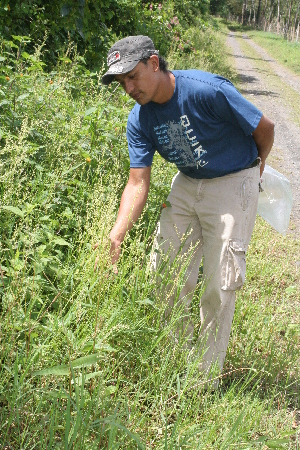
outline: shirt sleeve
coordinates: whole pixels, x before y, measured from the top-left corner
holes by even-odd
[[[139,116],[141,110],[137,108],[133,108],[129,115],[127,125],[127,136],[128,146],[130,161],[130,168],[137,168],[148,167],[152,165],[153,158],[155,151],[155,149],[151,141],[147,138],[146,134],[142,131],[142,127],[141,122]]]
[[[232,83],[226,80],[220,86],[216,94],[217,115],[223,120],[228,121],[241,128],[246,136],[251,135],[257,127],[263,113],[258,109],[241,94],[232,84]]]

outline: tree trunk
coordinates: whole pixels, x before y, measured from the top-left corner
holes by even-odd
[[[278,8],[277,23],[277,35],[279,35],[280,27],[280,0],[278,0]]]
[[[271,0],[270,8],[270,12],[269,17],[267,22],[268,26],[268,28],[269,28],[272,21],[274,10],[274,1],[276,0]],[[265,29],[264,31],[266,31]]]
[[[266,29],[266,23],[267,25],[266,17],[266,10],[267,8],[268,0],[265,0],[264,8],[262,14],[262,18],[264,25],[264,32]]]
[[[246,0],[243,0],[242,13],[242,25],[245,25],[245,19],[246,21],[245,14],[247,5],[246,4]]]
[[[291,16],[291,12],[293,1],[294,0],[290,0],[288,14],[287,22],[286,23],[284,35],[285,39],[289,38],[288,37],[289,30],[290,26]]]
[[[256,25],[259,26],[260,12],[261,4],[261,0],[259,0],[258,3],[258,5],[256,17]]]
[[[255,7],[254,0],[252,0],[253,17],[254,28],[256,25],[256,20]]]
[[[300,6],[300,0],[299,0],[296,13],[295,16],[294,25],[295,30],[297,26],[298,15]]]

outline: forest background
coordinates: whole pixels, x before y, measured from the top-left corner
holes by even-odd
[[[120,261],[118,277],[111,272],[107,247],[108,235],[117,213],[120,197],[127,180],[129,165],[126,138],[127,115],[134,103],[116,84],[108,88],[101,85],[100,78],[105,69],[107,49],[118,39],[129,34],[148,34],[172,68],[197,68],[218,73],[238,83],[236,75],[226,58],[224,39],[234,20],[251,28],[273,30],[286,41],[297,40],[299,2],[268,0],[181,0],[148,3],[139,0],[1,1],[0,6],[0,294],[0,347],[0,449],[8,449],[109,449],[294,448],[299,448],[299,327],[295,319],[297,274],[287,263],[299,250],[299,242],[278,235],[265,223],[258,219],[248,257],[247,282],[237,301],[233,333],[219,390],[212,392],[198,371],[201,354],[190,359],[182,340],[175,347],[172,337],[183,313],[179,304],[173,311],[171,321],[162,324],[165,302],[159,302],[156,279],[148,265],[156,224],[175,169],[156,156],[154,161],[149,198],[143,216],[127,238]],[[178,294],[187,260],[177,260],[168,273],[159,274],[161,286],[171,286]],[[197,300],[203,289],[201,273],[192,312],[195,324],[195,340],[200,326]],[[100,264],[94,272],[95,257],[100,256]],[[91,248],[98,240],[100,245],[96,252]]]

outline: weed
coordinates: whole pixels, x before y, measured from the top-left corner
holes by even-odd
[[[299,366],[298,290],[298,242],[274,234],[266,224],[258,220],[249,252],[247,282],[239,296],[226,365],[219,389],[213,392],[199,371],[201,351],[191,354],[186,348],[184,336],[178,342],[173,338],[183,315],[182,305],[177,304],[167,323],[164,319],[167,304],[164,287],[170,284],[169,274],[161,274],[160,287],[150,267],[149,258],[161,205],[165,201],[175,169],[156,156],[154,160],[149,197],[143,216],[124,243],[117,277],[111,269],[108,252],[108,235],[116,216],[120,197],[127,180],[129,165],[125,132],[127,115],[133,103],[118,89],[101,87],[99,74],[87,70],[81,56],[63,55],[55,71],[45,74],[37,56],[33,59],[17,53],[20,46],[5,45],[9,80],[2,79],[0,172],[1,190],[0,229],[1,233],[0,260],[0,342],[1,348],[0,375],[0,441],[3,448],[125,449],[236,448],[287,448],[297,444],[297,426]],[[176,270],[178,284],[172,287],[176,293],[184,275],[184,261],[178,260],[170,270]],[[201,293],[201,278],[194,302],[194,318]],[[91,247],[96,241],[101,243],[95,252]],[[100,262],[95,273],[94,265],[97,255]],[[198,36],[195,30],[190,30],[194,40]]]

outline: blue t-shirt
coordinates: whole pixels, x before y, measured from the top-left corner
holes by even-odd
[[[142,106],[136,104],[129,115],[127,127],[127,136],[130,160],[130,167],[135,168],[149,167],[152,163],[153,157],[156,149],[167,161],[176,164],[181,172],[193,178],[211,178],[218,177],[241,170],[251,165],[258,155],[257,148],[252,136],[262,116],[261,112],[241,95],[229,81],[217,75],[196,70],[173,71],[175,78],[175,90],[173,96],[167,103],[161,104],[150,102]]]

